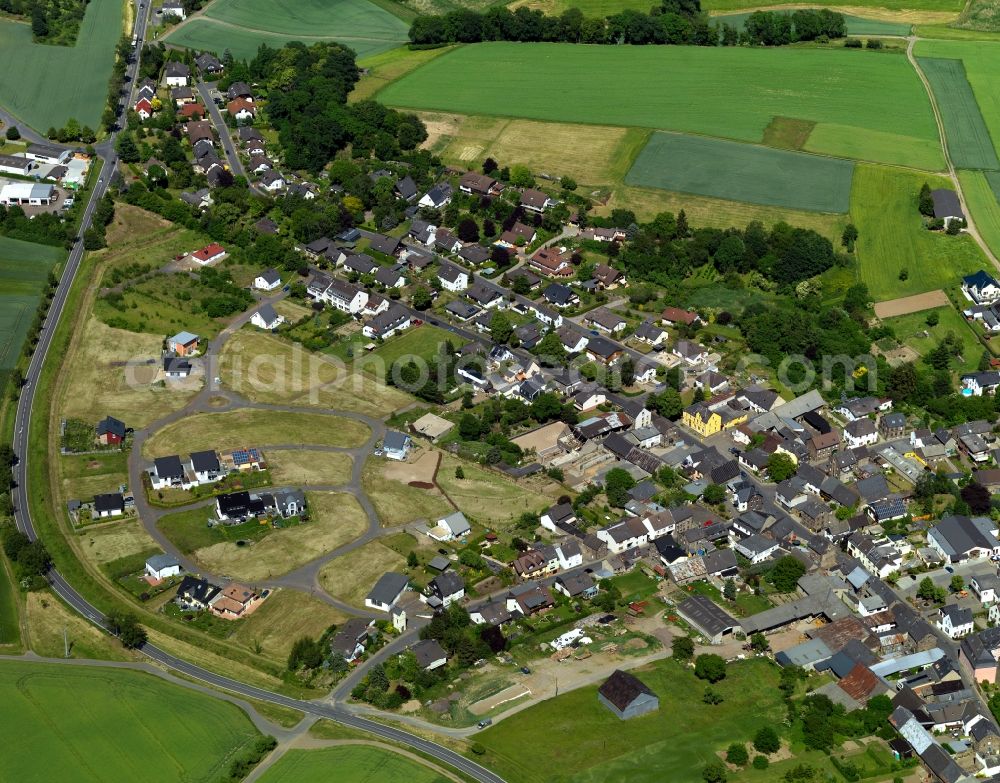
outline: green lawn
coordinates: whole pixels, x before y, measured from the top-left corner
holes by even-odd
[[[61,127],[71,117],[96,129],[105,106],[108,82],[114,62],[114,48],[122,34],[121,18],[123,3],[119,0],[91,0],[81,25],[76,45],[72,47],[33,44],[30,25],[0,17],[0,103],[21,119],[41,132],[52,126]]]
[[[863,36],[872,35],[901,36],[909,35],[912,26],[909,24],[844,14],[847,31],[848,35],[859,35]],[[742,31],[751,12],[746,12],[713,16],[712,21],[716,23],[727,23]],[[706,6],[711,7],[714,3],[708,2]]]
[[[15,366],[20,354],[26,333],[33,319],[40,301],[40,293],[44,286],[49,271],[66,257],[65,251],[59,248],[0,237],[0,386],[2,386],[7,373]],[[3,51],[0,43],[0,59]]]
[[[6,736],[18,738],[5,749],[3,778],[12,781],[72,780],[76,783],[95,783],[141,779],[150,783],[183,781],[213,783],[223,775],[232,754],[249,745],[258,735],[246,715],[233,705],[141,673],[123,670],[13,662],[0,663],[0,690],[4,706],[0,719]]]
[[[387,749],[357,745],[311,750],[290,750],[259,778],[260,783],[318,783],[335,780],[339,783],[381,783],[406,778],[407,783],[448,783],[448,779],[417,762]]]
[[[971,87],[983,119],[990,132],[994,148],[1000,155],[1000,96],[996,88],[996,76],[1000,71],[1000,42],[971,41],[920,41],[916,46],[916,54],[921,58],[945,58],[960,59],[964,63],[965,75]],[[936,89],[936,95],[940,95]]]
[[[400,334],[392,337],[368,355],[378,357],[384,364],[386,369],[390,368],[396,360],[404,356],[415,356],[427,361],[438,355],[440,346],[451,340],[456,341],[455,335],[444,330],[427,324],[423,324],[418,327],[412,327]],[[359,357],[359,364],[364,367],[364,357],[356,353]]]
[[[657,582],[649,577],[638,568],[624,575],[613,577],[610,581],[619,589],[623,600],[630,602],[648,599],[657,589]]]
[[[856,253],[860,266],[860,279],[868,285],[875,302],[952,286],[959,278],[982,268],[986,261],[970,236],[947,236],[942,232],[932,232],[924,229],[917,207],[919,190],[925,180],[932,188],[949,186],[945,178],[892,168],[861,164],[856,167],[851,202],[851,217],[859,232]],[[904,268],[909,276],[904,282],[898,278]]]
[[[335,40],[350,47],[361,57],[370,56],[399,46],[407,40],[408,24],[394,14],[367,0],[237,0],[216,0],[206,10],[203,18],[195,19],[168,34],[166,41],[175,45],[221,52],[228,48],[237,59],[252,58],[261,42],[279,48],[289,41],[300,40],[308,44],[323,40]]]
[[[959,168],[982,169],[999,169],[1000,165],[991,137],[968,79],[962,61],[954,59],[921,57],[918,61],[932,87],[944,124],[949,153],[954,165]]]
[[[157,526],[183,553],[189,554],[199,549],[223,542],[252,541],[260,540],[273,531],[270,525],[259,523],[255,518],[238,525],[219,525],[208,527],[207,520],[216,516],[213,505],[200,508],[166,515],[160,519]]]
[[[624,182],[630,184],[765,205],[838,213],[848,212],[854,164],[849,161],[716,139],[667,133],[654,133],[635,161]]]
[[[926,92],[905,58],[876,53],[829,49],[778,48],[630,47],[553,44],[484,43],[460,48],[433,60],[384,88],[378,95],[383,103],[410,108],[517,117],[576,123],[636,126],[696,133],[754,142],[762,141],[765,129],[776,116],[818,123],[805,147],[810,151],[929,168],[941,167],[941,154],[936,148],[937,133]]]
[[[954,307],[946,306],[885,320],[887,325],[891,326],[899,340],[916,351],[922,356],[937,346],[940,341],[950,332],[955,334],[963,344],[962,361],[956,364],[956,369],[963,372],[976,370],[984,349],[963,317]],[[931,313],[937,313],[939,320],[938,324],[932,328],[927,325],[926,320]]]
[[[600,783],[627,780],[631,783],[700,783],[703,765],[732,742],[750,739],[757,727],[770,723],[780,731],[784,711],[778,684],[778,669],[772,663],[758,659],[728,666],[727,678],[714,686],[725,701],[712,707],[699,699],[705,684],[670,658],[633,672],[660,697],[659,711],[623,723],[597,701],[597,685],[577,689],[541,703],[476,735],[476,739],[488,749],[483,761],[507,779],[523,783]],[[537,756],[545,757],[545,765],[532,763]]]

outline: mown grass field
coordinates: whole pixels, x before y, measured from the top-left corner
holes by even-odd
[[[850,215],[859,232],[856,251],[860,266],[860,279],[868,285],[874,299],[879,301],[951,286],[963,276],[982,268],[986,260],[970,236],[948,236],[941,232],[930,232],[923,227],[917,204],[920,187],[925,180],[933,188],[950,186],[947,179],[904,170],[861,164],[856,167],[852,191]],[[903,268],[909,273],[905,281],[898,278]]]
[[[228,412],[195,414],[164,427],[148,439],[144,445],[143,454],[148,458],[214,448],[221,450],[255,445],[265,447],[264,457],[266,461],[266,445],[307,444],[351,447],[361,445],[371,435],[368,427],[362,423],[336,416],[313,413],[283,412],[249,409],[243,409]]]
[[[320,585],[331,595],[349,604],[364,608],[364,599],[381,576],[387,571],[404,572],[406,567],[406,558],[376,540],[337,558],[323,567],[318,576]]]
[[[588,185],[602,185],[620,182],[649,136],[647,129],[524,120],[501,117],[472,116],[422,112],[421,116],[428,128],[429,138],[425,145],[447,162],[459,166],[474,168],[488,156],[509,164],[525,164],[535,173],[543,172],[555,177],[566,175]]]
[[[1000,155],[1000,96],[996,89],[996,74],[1000,72],[1000,41],[932,41],[922,40],[916,44],[915,52],[918,58],[947,58],[961,60],[964,65],[965,75],[970,85],[983,119],[990,133],[995,151]],[[935,92],[940,102],[941,96],[935,88]],[[964,33],[968,31],[955,30],[954,33]]]
[[[780,732],[784,711],[777,685],[778,669],[769,662],[754,660],[728,666],[726,678],[714,686],[724,698],[720,705],[709,706],[689,696],[704,689],[691,671],[668,659],[633,672],[660,697],[659,711],[623,723],[597,701],[597,685],[580,688],[543,702],[520,713],[516,719],[503,721],[477,734],[475,739],[488,749],[482,761],[508,779],[526,783],[609,783],[626,779],[634,783],[652,783],[669,779],[678,783],[696,783],[706,762],[733,742],[749,740],[758,726],[771,724]],[[541,753],[549,762],[542,767],[530,761]]]
[[[217,0],[205,9],[204,17],[179,26],[167,36],[166,40],[175,45],[221,52],[228,48],[237,59],[252,58],[261,42],[279,48],[289,41],[300,40],[308,44],[323,40],[335,40],[350,47],[361,57],[374,55],[400,45],[407,40],[408,23],[369,0],[237,0]]]
[[[863,8],[871,8],[876,10],[937,12],[943,16],[947,14],[953,16],[963,9],[963,0],[853,0],[848,4],[852,9]],[[758,0],[706,0],[702,7],[706,10],[713,11],[751,9],[761,6]],[[784,5],[796,3],[798,0],[771,0],[767,5]]]
[[[27,331],[35,315],[48,273],[54,266],[65,258],[66,252],[59,248],[0,237],[0,386],[4,383],[6,376],[17,363]],[[0,59],[4,55],[0,47]]]
[[[114,62],[114,50],[121,33],[122,3],[118,0],[91,0],[82,21],[76,45],[72,47],[53,46],[33,43],[30,24],[0,18],[0,103],[19,118],[43,133],[49,126],[62,127],[71,116],[97,130],[105,103],[108,82]]]
[[[0,668],[0,688],[4,705],[0,722],[7,736],[19,738],[5,750],[4,778],[21,781],[62,779],[87,783],[140,778],[151,783],[216,781],[227,767],[231,756],[259,736],[246,715],[233,705],[163,681],[153,676],[129,671],[5,661]]]
[[[605,47],[558,44],[487,43],[460,48],[430,61],[379,92],[381,102],[408,108],[602,125],[620,125],[690,132],[759,143],[775,115],[818,123],[806,147],[810,151],[927,168],[939,168],[942,159],[936,147],[936,129],[926,93],[905,58],[868,52],[790,48]]]
[[[977,229],[994,254],[1000,254],[1000,205],[987,175],[980,171],[960,171],[958,175],[966,202]]]
[[[871,35],[904,36],[909,35],[912,25],[905,23],[848,14],[844,14],[847,33],[851,35]],[[746,20],[752,12],[748,11],[743,13],[723,14],[712,17],[712,21],[718,23],[726,23],[740,30],[744,29]],[[711,5],[711,2],[705,4]]]
[[[993,142],[966,74],[962,60],[920,57],[918,61],[932,87],[944,125],[949,154],[955,167],[973,169],[999,169],[1000,165]]]
[[[350,477],[352,462],[351,456],[342,453],[312,450],[280,450],[272,449],[267,454],[268,464],[273,483],[278,486],[289,485],[308,485],[312,484],[339,485],[346,483]]]
[[[489,527],[509,525],[524,511],[539,512],[554,503],[560,492],[558,485],[552,485],[552,494],[548,495],[529,489],[523,482],[510,480],[494,472],[481,468],[446,454],[442,459],[437,478],[437,482],[448,495],[469,518]],[[461,479],[455,478],[455,471],[461,465],[465,477]]]
[[[847,212],[849,205],[854,164],[850,161],[709,138],[666,133],[655,133],[640,153],[625,179],[626,183],[750,203],[836,213]]]
[[[362,478],[364,488],[375,508],[382,526],[387,527],[409,523],[417,519],[426,519],[433,525],[435,520],[454,510],[438,490],[428,490],[410,486],[403,482],[387,477],[384,472],[388,467],[384,461],[372,459],[366,464]]]
[[[331,780],[331,770],[336,770],[335,776],[338,783],[383,783],[390,780],[405,780],[409,783],[448,783],[448,779],[414,760],[387,749],[359,745],[307,750],[292,749],[282,757],[258,779],[263,783],[319,783]]]
[[[380,53],[366,56],[358,64],[368,70],[362,75],[349,97],[351,101],[365,100],[374,96],[382,87],[423,64],[449,51],[452,47],[422,50],[409,50],[405,46]]]
[[[7,646],[9,650],[20,643],[21,638],[19,620],[18,601],[13,580],[13,574],[9,574],[4,566],[0,563],[0,646]]]

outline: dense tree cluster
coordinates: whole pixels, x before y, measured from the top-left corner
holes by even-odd
[[[39,539],[32,541],[11,524],[3,530],[3,544],[4,552],[15,566],[18,578],[23,583],[27,582],[31,587],[42,586],[44,582],[44,576],[52,565],[52,559],[44,545]]]
[[[834,265],[836,258],[831,241],[813,230],[793,227],[783,222],[776,223],[769,232],[759,221],[750,222],[745,229],[690,228],[683,210],[675,216],[671,213],[660,213],[650,223],[639,226],[620,256],[625,263],[630,278],[667,285],[710,263],[723,275],[731,273],[757,273],[779,285],[789,287],[822,273]],[[619,219],[634,222],[634,215],[626,212]]]
[[[135,615],[129,612],[114,611],[108,614],[106,618],[107,628],[113,635],[117,636],[122,645],[128,649],[136,649],[141,647],[147,642],[147,634]]]
[[[461,8],[443,15],[419,16],[413,21],[409,34],[412,43],[419,46],[489,41],[556,42],[597,44],[734,46],[739,44],[776,46],[801,41],[844,37],[845,33],[844,16],[827,10],[801,10],[792,14],[773,12],[756,12],[749,17],[743,34],[729,24],[714,25],[702,11],[698,0],[665,0],[647,13],[629,9],[601,18],[586,18],[578,8],[569,9],[556,17],[523,6],[513,10],[496,5],[483,13]]]
[[[0,12],[6,15],[20,17],[31,22],[32,34],[35,42],[70,46],[74,44],[88,4],[88,0],[0,0]]]
[[[227,73],[227,82],[243,80],[262,85],[267,95],[269,120],[278,131],[287,167],[317,172],[335,157],[336,153],[350,145],[355,154],[365,150],[383,161],[393,159],[402,150],[413,150],[427,137],[423,124],[415,115],[397,112],[373,101],[364,101],[348,106],[347,98],[359,77],[353,50],[336,43],[318,43],[308,47],[299,42],[293,42],[279,50],[262,45],[253,59],[247,63],[234,63]]]

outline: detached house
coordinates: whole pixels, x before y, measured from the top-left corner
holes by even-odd
[[[259,290],[271,291],[281,286],[281,279],[280,275],[275,269],[271,268],[263,272],[256,277],[254,281],[254,287]]]
[[[461,292],[466,290],[469,285],[469,276],[467,271],[454,264],[442,262],[438,271],[437,276],[443,289],[453,292]]]
[[[867,418],[861,418],[850,422],[843,430],[843,435],[844,441],[848,448],[856,448],[862,446],[872,445],[878,441],[878,431],[875,422]]]
[[[528,210],[539,214],[558,203],[543,192],[532,189],[525,189],[522,194],[520,202],[521,206]]]
[[[614,334],[625,330],[628,324],[625,319],[604,308],[599,308],[587,314],[584,318],[584,323],[591,327],[599,329],[610,334]]]
[[[476,195],[495,196],[502,192],[504,187],[502,183],[485,174],[480,174],[476,172],[468,172],[460,178],[459,185],[459,189],[464,193]]]
[[[275,329],[285,321],[284,317],[278,314],[271,304],[265,303],[251,317],[251,323],[260,328],[269,331]]]
[[[528,266],[549,277],[570,277],[574,274],[569,255],[564,249],[549,247],[540,249],[533,254],[528,262]]]
[[[974,626],[972,609],[962,608],[955,604],[949,604],[940,608],[937,624],[938,628],[952,639],[962,638],[973,632]]]
[[[96,424],[96,442],[101,445],[119,445],[124,439],[126,435],[126,427],[124,423],[113,417],[109,416]]]
[[[979,305],[992,304],[1000,299],[1000,284],[990,275],[981,270],[976,273],[963,278],[961,287],[964,294],[971,300]]]
[[[365,606],[379,611],[388,612],[393,605],[398,601],[409,585],[408,579],[405,575],[393,572],[387,572],[381,576],[365,599]]]
[[[167,87],[182,87],[188,85],[190,74],[190,69],[186,64],[178,62],[172,61],[166,64],[164,71],[164,81]]]
[[[362,332],[367,338],[380,338],[385,339],[400,331],[407,329],[411,324],[411,318],[408,312],[398,305],[390,305],[389,309],[373,318],[363,327]]]

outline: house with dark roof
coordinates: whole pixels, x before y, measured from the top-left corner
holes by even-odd
[[[205,579],[189,575],[186,575],[179,585],[176,594],[175,601],[182,609],[197,610],[205,610],[221,592],[221,588],[209,582]]]
[[[927,544],[940,554],[946,563],[953,564],[1000,555],[1000,541],[996,524],[988,517],[970,517],[953,515],[944,518],[927,532]]]
[[[107,493],[95,495],[93,506],[93,517],[99,519],[108,518],[124,514],[125,507],[124,498],[121,493]]]
[[[677,606],[677,613],[712,644],[721,644],[723,636],[740,627],[740,623],[721,608],[705,596],[695,594],[686,599]]]
[[[420,668],[426,671],[430,671],[446,665],[448,656],[447,653],[437,640],[431,639],[424,639],[410,647],[409,650],[414,656]]]
[[[408,588],[409,582],[405,575],[393,572],[388,572],[382,575],[365,598],[365,606],[380,611],[388,612],[391,607],[397,602],[403,593]]]
[[[333,636],[330,642],[331,653],[343,658],[346,662],[351,663],[363,655],[369,636],[369,629],[370,621],[362,618],[351,618],[344,623]]]
[[[598,701],[621,720],[626,720],[659,710],[659,699],[648,686],[632,674],[616,669],[612,674],[598,689]]]
[[[127,430],[125,424],[112,416],[108,416],[96,424],[96,442],[101,445],[119,445],[125,439]]]
[[[964,221],[965,216],[962,210],[960,200],[956,191],[949,189],[936,189],[931,191],[931,196],[933,201],[934,217],[944,221],[946,226],[953,220],[960,220]]]
[[[963,277],[961,287],[966,296],[978,305],[987,305],[1000,300],[1000,284],[994,277],[983,270],[980,270],[974,274]]]

